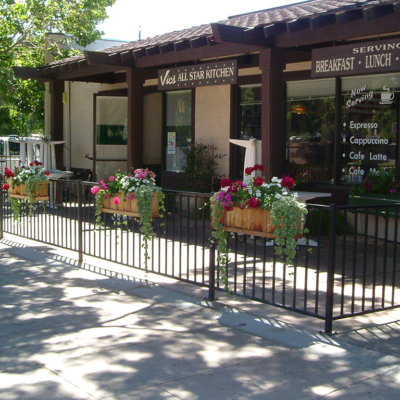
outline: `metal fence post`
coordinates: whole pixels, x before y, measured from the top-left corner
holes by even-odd
[[[326,302],[325,325],[325,334],[332,334],[333,326],[333,316],[334,294],[334,282],[335,264],[336,242],[336,233],[337,211],[337,204],[331,204],[329,210],[329,241],[328,260],[327,283]]]
[[[3,208],[4,204],[4,200],[3,195],[4,197],[4,192],[2,188],[0,188],[0,226],[0,239],[3,239],[4,236],[3,227],[4,229],[3,224],[4,212]],[[2,183],[2,181],[0,181],[1,185]]]
[[[208,300],[213,301],[215,300],[215,263],[216,245],[214,241],[211,242],[210,252],[209,273],[209,291]]]
[[[83,234],[82,207],[82,187],[81,180],[79,180],[78,183],[78,244],[79,262],[82,263],[83,261]]]

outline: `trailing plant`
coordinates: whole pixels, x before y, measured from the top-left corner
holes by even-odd
[[[190,144],[187,148],[181,148],[185,156],[185,165],[183,169],[186,174],[187,188],[193,191],[207,193],[211,192],[216,181],[219,177],[217,171],[218,165],[218,161],[226,155],[216,154],[217,147],[213,145],[207,145],[200,143]]]
[[[38,161],[34,161],[27,165],[16,167],[13,171],[6,167],[5,170],[5,176],[8,182],[2,186],[3,190],[8,190],[12,189],[12,193],[25,184],[28,198],[27,199],[28,203],[33,204],[37,203],[38,201],[37,197],[43,197],[43,195],[47,195],[47,188],[45,189],[45,193],[43,193],[43,185],[47,183],[49,179],[49,172],[44,169],[42,163]],[[14,215],[15,220],[20,224],[20,218],[21,214],[20,209],[23,199],[12,197],[11,200],[11,205]]]
[[[149,243],[155,235],[153,231],[153,225],[152,223],[153,215],[151,204],[154,197],[157,194],[159,203],[158,207],[161,213],[165,211],[164,199],[165,197],[162,191],[162,188],[156,185],[155,180],[156,175],[151,171],[147,169],[136,169],[130,176],[126,172],[122,173],[119,172],[105,180],[101,180],[97,186],[92,187],[91,191],[96,197],[96,224],[101,226],[102,222],[101,214],[104,200],[111,199],[116,204],[120,204],[120,199],[118,196],[121,192],[124,196],[123,202],[136,199],[140,216],[140,229],[143,236],[143,241],[142,248],[144,249],[145,265],[146,272],[148,270],[147,265],[150,258],[149,253]]]
[[[226,266],[229,262],[229,250],[228,241],[229,233],[224,230],[222,219],[225,211],[232,211],[234,207],[244,208],[259,208],[270,211],[273,225],[277,227],[274,231],[275,239],[275,250],[277,255],[284,256],[287,262],[291,262],[295,258],[297,247],[295,236],[304,232],[300,226],[304,216],[307,212],[306,206],[296,200],[297,194],[289,192],[295,187],[295,182],[290,176],[286,176],[282,179],[274,178],[268,184],[263,177],[254,175],[264,170],[264,166],[257,165],[245,169],[246,176],[251,176],[246,185],[241,181],[233,181],[229,178],[221,180],[221,190],[213,195],[211,199],[212,208],[213,232],[213,240],[217,242],[218,260],[225,289],[229,292]]]

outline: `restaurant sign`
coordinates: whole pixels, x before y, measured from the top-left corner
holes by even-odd
[[[315,78],[322,77],[338,76],[359,74],[372,73],[378,73],[394,71],[400,71],[400,39],[394,39],[390,40],[363,43],[357,43],[350,45],[316,49],[312,49],[312,71],[311,76]]]
[[[235,84],[237,80],[237,60],[230,61],[218,62],[204,64],[159,70],[158,73],[158,90],[185,89],[193,87],[231,84]]]

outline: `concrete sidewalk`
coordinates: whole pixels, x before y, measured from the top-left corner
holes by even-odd
[[[142,272],[93,260],[80,266],[67,252],[36,243],[25,246],[4,238],[0,243],[0,399],[120,399],[321,399],[395,399],[400,397],[400,324],[396,322],[395,312],[345,321],[334,325],[339,335],[328,337],[317,332],[323,325],[320,321],[264,305],[223,296],[214,304],[205,300],[206,290],[152,275],[147,278],[154,283],[147,288]]]

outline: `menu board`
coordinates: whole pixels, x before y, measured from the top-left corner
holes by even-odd
[[[351,184],[357,183],[362,184],[368,174],[378,175],[381,168],[393,168],[396,164],[397,146],[398,96],[394,89],[385,85],[379,90],[372,90],[366,85],[352,89],[350,93],[344,96],[344,102],[342,116],[341,151],[341,174],[343,182]]]

